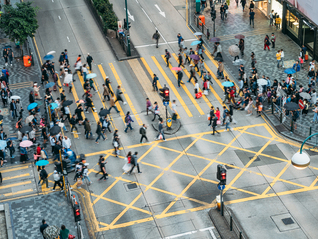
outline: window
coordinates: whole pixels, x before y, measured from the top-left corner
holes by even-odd
[[[286,19],[287,23],[287,27],[289,31],[293,33],[296,37],[298,37],[299,27],[299,19],[293,14],[288,10],[287,9]]]

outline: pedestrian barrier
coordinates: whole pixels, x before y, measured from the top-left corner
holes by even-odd
[[[200,19],[201,15],[200,16],[194,15],[194,22],[198,29],[202,30],[201,31],[207,38],[209,41],[211,34],[210,36],[210,31],[205,24],[205,19],[204,22]]]
[[[225,205],[224,208],[224,218],[227,220],[225,220],[227,223],[230,229],[230,231],[232,231],[237,235],[239,239],[248,239],[248,238],[244,231],[242,230],[237,221],[237,219]]]

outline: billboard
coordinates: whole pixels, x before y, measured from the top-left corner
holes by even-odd
[[[288,0],[288,2],[296,8],[306,16],[310,19],[317,25],[318,25],[318,16],[317,12],[318,6],[318,0]]]

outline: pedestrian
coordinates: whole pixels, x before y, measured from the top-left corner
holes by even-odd
[[[257,107],[257,117],[260,117],[263,109],[263,105],[262,102],[257,102],[259,103]]]
[[[240,39],[239,43],[239,47],[242,57],[244,56],[244,47],[245,49],[244,44],[244,39]]]
[[[223,3],[220,8],[220,14],[221,20],[224,20],[224,17],[225,11]]]
[[[235,0],[236,2],[237,7],[238,7],[239,1],[240,0]],[[213,1],[214,0],[212,0],[212,1]]]
[[[103,175],[98,181],[102,180],[102,179],[106,180],[108,179],[107,177],[108,175],[106,170],[106,166],[107,162],[105,162],[105,158],[103,157],[101,162],[100,165],[100,170],[103,174]]]
[[[105,138],[103,133],[102,132],[102,125],[100,121],[97,123],[97,127],[96,131],[97,137],[95,141],[96,144],[100,144],[99,143],[98,141],[101,136],[105,142],[106,138]]]
[[[184,66],[183,62],[183,58],[181,54],[181,53],[178,53],[178,64],[179,62],[178,67],[182,66],[183,68]]]
[[[89,69],[92,73],[92,64],[94,61],[92,56],[88,53],[88,55],[86,59],[86,61],[89,67]]]
[[[179,69],[177,72],[177,76],[178,88],[180,88],[180,85],[185,83],[182,82],[183,74]]]
[[[152,84],[153,88],[154,91],[158,92],[158,90],[157,83],[159,79],[155,73],[153,76],[153,80]]]
[[[283,69],[284,67],[284,53],[283,49],[280,50],[281,56],[281,62]]]
[[[149,111],[153,113],[152,109],[152,105],[150,100],[148,99],[150,98],[146,98],[146,108],[147,116]]]
[[[216,54],[217,52],[216,57],[222,58],[220,59],[224,58],[222,56],[222,48],[219,42],[216,43],[217,47],[216,52]]]
[[[44,218],[42,221],[42,225],[40,227],[40,231],[43,236],[44,239],[46,239],[46,236],[45,238],[43,234],[44,230],[48,227],[48,225],[45,220]]]
[[[199,93],[200,89],[200,87],[198,82],[196,82],[194,86],[194,89],[195,99],[198,99],[198,95],[197,94]]]
[[[59,160],[60,154],[60,150],[62,150],[62,146],[60,140],[58,140],[55,142],[54,151],[54,156],[53,160],[56,161],[54,160]]]
[[[85,122],[84,126],[86,139],[89,139],[89,135],[91,139],[93,136],[91,130],[90,120],[86,118],[85,121]]]
[[[41,179],[38,184],[39,186],[42,185],[43,185],[44,181],[46,183],[46,187],[49,188],[50,188],[48,185],[48,176],[47,172],[45,168],[45,166],[43,166],[41,171],[40,174],[40,179]],[[42,179],[42,183],[41,185],[40,183]]]
[[[156,48],[158,48],[158,46],[160,35],[157,29],[156,32],[153,34],[152,39],[154,39],[156,42]]]
[[[70,230],[66,229],[65,225],[63,225],[61,226],[60,235],[60,239],[70,239],[69,235],[69,231]]]
[[[111,84],[111,81],[110,81],[108,76],[106,76],[105,81],[105,85],[107,86],[108,90],[112,96],[113,95],[114,95],[113,91],[112,90],[110,82]]]
[[[270,26],[273,26],[273,21],[274,23],[273,19],[274,21],[274,10],[272,10],[269,15],[270,19]]]
[[[265,51],[267,47],[270,52],[270,46],[269,48],[270,44],[269,37],[267,34],[264,40],[264,49]]]
[[[163,120],[161,119],[158,126],[158,134],[156,138],[154,139],[157,140],[164,139],[162,140],[166,141],[165,139],[163,127],[164,127],[163,124]]]
[[[250,12],[254,10],[254,6],[255,6],[253,1],[252,0],[249,7],[250,11]]]
[[[74,115],[76,115],[76,123],[79,123],[77,124],[82,125],[83,123],[83,111],[84,113],[83,108],[84,107],[80,104],[79,104],[76,109]]]
[[[255,11],[254,13],[253,9],[250,9],[249,17],[250,21],[250,25],[252,25],[253,23],[253,27],[254,29],[254,23]]]
[[[117,113],[121,112],[118,110],[116,105],[115,104],[114,96],[112,95],[110,99],[110,105],[109,112],[113,107],[115,109]]]
[[[146,132],[147,128],[145,124],[143,124],[139,131],[139,132],[141,135],[140,144],[142,144],[142,141],[144,137],[148,142],[148,139],[146,135]]]
[[[166,49],[165,50],[165,57],[167,66],[168,68],[170,63],[169,60],[171,57],[171,56],[170,52]]]
[[[213,118],[214,114],[215,116],[214,108],[215,107],[211,106],[209,115],[208,119],[209,121],[209,125],[207,126],[211,126]]]
[[[139,174],[143,172],[140,171],[140,169],[137,159],[138,152],[135,152],[134,155],[132,155],[130,162],[132,166],[130,171],[129,171],[128,175],[130,175],[135,167],[137,167],[137,170]]]
[[[130,114],[130,112],[128,111],[125,117],[125,119],[126,127],[124,131],[125,131],[126,134],[129,127],[131,131],[132,129],[133,131],[133,129],[131,125],[132,122],[134,122],[131,117]]]
[[[123,93],[121,89],[121,87],[119,84],[116,91],[116,101],[113,103],[116,103],[118,101],[122,101],[124,105],[127,104],[125,101],[124,102],[121,96]]]
[[[277,68],[281,67],[280,66],[281,60],[281,52],[279,49],[276,54],[277,64]]]
[[[159,113],[159,107],[157,102],[154,102],[154,109],[153,114],[154,112],[154,118],[151,120],[154,121],[155,119],[157,115],[159,119],[160,118]]]
[[[86,182],[87,180],[90,186],[92,183],[92,182],[89,177],[88,174],[88,169],[86,165],[84,165],[83,168],[83,182],[86,178]]]
[[[246,4],[246,0],[241,0],[242,8],[244,12],[244,9]]]
[[[65,135],[62,141],[62,145],[63,149],[70,149],[72,144],[71,143],[70,137],[69,139],[68,136]]]
[[[184,48],[185,50],[184,54],[185,52],[185,64],[189,63],[187,64],[190,64],[191,59],[190,61],[190,52],[187,47]]]
[[[296,71],[295,74],[297,80],[298,78],[298,71],[299,73],[301,66],[300,68],[299,61],[296,61],[293,66],[292,68]]]
[[[73,133],[73,129],[75,129],[77,132],[78,130],[76,126],[77,121],[76,120],[76,115],[74,115],[76,114],[72,115],[72,117],[69,122],[70,122],[71,128],[71,133]]]
[[[17,109],[16,104],[13,98],[12,101],[10,103],[10,109],[12,117],[13,118],[17,117]]]
[[[14,54],[11,48],[9,48],[11,47],[7,48],[8,56],[10,65],[12,66],[12,62],[14,57]]]
[[[87,94],[85,108],[85,113],[89,113],[88,109],[91,108],[92,112],[96,112],[96,109],[95,109],[93,104],[92,97],[90,94]]]
[[[190,77],[188,81],[186,82],[190,82],[193,77],[195,81],[195,83],[198,81],[195,75],[196,73],[194,69],[192,64],[190,64]]]
[[[312,123],[318,123],[318,104],[313,105],[316,107],[313,109],[314,115]]]
[[[82,70],[84,82],[86,82],[87,78],[88,73],[89,74],[86,64],[84,64],[82,68]],[[70,82],[70,87],[72,85]]]
[[[185,47],[184,43],[185,45],[184,40],[182,37],[180,44],[179,51],[182,52],[183,52],[183,51]]]
[[[55,188],[57,184],[61,189],[61,192],[63,192],[63,185],[61,185],[61,178],[58,172],[56,171],[58,170],[54,170],[53,179],[54,179],[54,183],[53,190],[51,191],[55,191]]]
[[[3,57],[5,61],[5,66],[9,65],[8,64],[8,52],[6,48],[3,50]]]
[[[218,120],[216,116],[214,115],[213,114],[212,121],[212,126],[211,126],[213,130],[212,135],[216,135],[215,134],[216,131],[219,135],[220,133],[216,130],[217,124],[217,120]]]
[[[180,33],[177,34],[178,46],[180,50],[180,45],[182,37]]]
[[[272,48],[275,48],[276,38],[275,34],[273,32],[270,39],[272,44]]]
[[[228,129],[231,130],[231,127],[229,126],[232,120],[232,119],[229,112],[226,113],[225,122],[226,126],[225,129],[228,130]]]
[[[218,61],[218,65],[217,74],[218,75],[217,78],[220,79],[224,80],[224,72],[223,74],[224,70],[224,65],[222,61]]]
[[[74,77],[74,75],[78,73],[79,72],[82,77],[83,74],[82,69],[83,65],[81,61],[81,59],[77,60],[74,66],[75,68],[73,75],[73,79],[74,83],[76,81]]]
[[[280,29],[280,25],[282,20],[278,14],[275,19],[276,30]]]
[[[202,58],[199,62],[199,65],[198,65],[201,75],[200,77],[202,78],[204,70],[204,63]]]
[[[14,158],[15,149],[13,143],[11,139],[9,141],[8,139],[7,146],[8,150],[9,148],[10,153],[10,157],[13,158]]]

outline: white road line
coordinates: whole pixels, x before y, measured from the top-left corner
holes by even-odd
[[[68,42],[70,42],[70,40],[68,36],[67,37]]]
[[[213,227],[207,227],[209,228],[205,228],[193,231],[188,232],[175,235],[163,238],[166,239],[171,239],[181,237],[188,235],[194,234],[198,232],[199,231],[203,232],[204,231],[209,231],[213,239],[217,239],[212,230],[213,229],[215,228]]]
[[[146,15],[150,22],[152,22],[152,21],[148,15],[143,8],[141,8],[145,15]]]
[[[62,17],[58,16],[59,20],[61,20],[61,18]]]
[[[156,46],[156,44],[145,44],[147,45],[143,45],[135,46],[135,48],[141,48],[153,46]],[[163,45],[176,43],[179,41],[169,41],[171,42],[160,43],[157,45]],[[198,39],[189,39],[187,40],[183,40],[186,41],[193,41]]]

